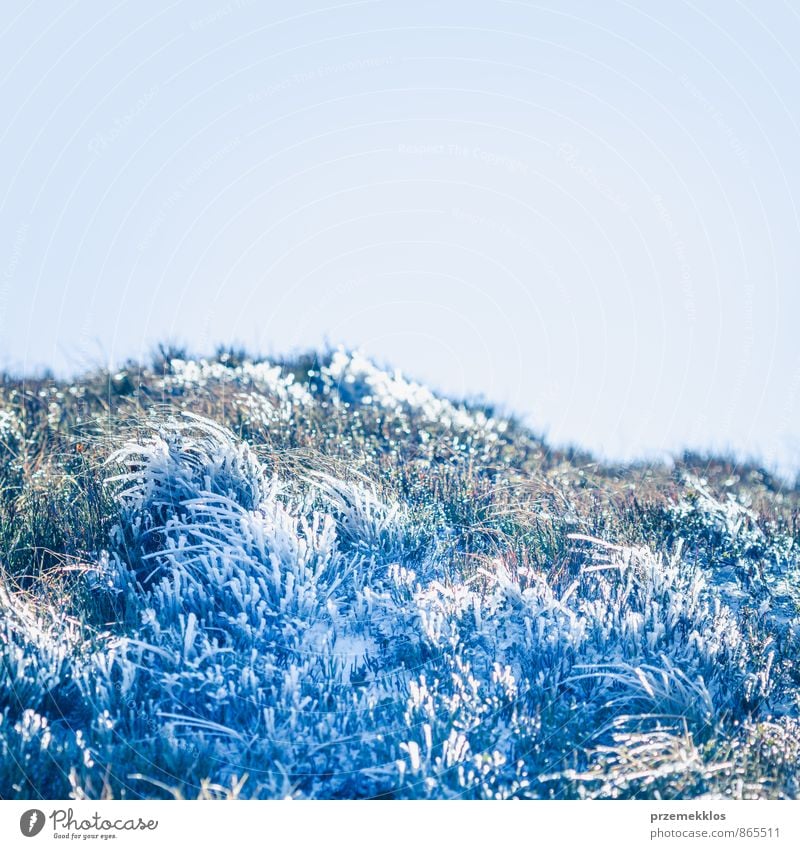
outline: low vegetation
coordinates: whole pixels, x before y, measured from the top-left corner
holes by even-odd
[[[799,488],[732,459],[686,456],[669,465],[607,466],[578,451],[552,451],[537,435],[483,405],[453,403],[356,355],[340,351],[270,364],[229,349],[206,361],[163,349],[153,365],[88,375],[77,382],[0,378],[0,798],[353,798],[776,798],[800,796],[800,561],[798,557]]]

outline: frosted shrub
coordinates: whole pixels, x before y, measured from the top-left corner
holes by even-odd
[[[244,387],[252,387],[261,398],[269,399],[282,417],[291,416],[292,406],[310,404],[312,399],[305,387],[295,383],[293,375],[284,373],[282,368],[263,361],[259,362],[246,361],[238,365],[229,365],[222,362],[196,361],[174,358],[169,361],[169,373],[160,380],[162,388],[168,391],[187,391],[213,388],[217,386],[230,387],[237,391]]]
[[[374,487],[366,483],[361,485],[343,481],[322,473],[316,473],[309,479],[320,489],[331,512],[335,517],[340,542],[351,550],[385,563],[404,557],[408,559],[421,544],[421,531],[413,526],[407,511],[398,503],[388,503],[380,498]]]
[[[0,445],[7,450],[13,450],[24,437],[24,431],[22,425],[13,409],[0,409]]]
[[[91,758],[81,731],[74,728],[89,719],[91,711],[82,697],[81,678],[83,669],[92,662],[77,625],[55,606],[35,605],[0,583],[0,608],[2,615],[0,626],[0,794],[4,798],[15,796],[30,798],[52,786],[53,779],[68,776],[75,763],[91,762]]]
[[[253,508],[261,501],[269,485],[262,468],[246,443],[236,440],[228,430],[191,414],[185,414],[185,421],[151,426],[152,438],[144,443],[128,443],[110,458],[109,463],[125,467],[125,471],[110,478],[109,483],[123,485],[119,498],[122,509],[122,523],[115,529],[114,536],[125,548],[124,555],[132,565],[140,564],[144,570],[148,553],[160,550],[164,531],[172,520],[180,517],[185,505],[193,499],[214,496],[225,497],[246,508]]]
[[[0,608],[4,612],[0,626],[0,707],[14,714],[20,713],[23,708],[39,709],[47,696],[54,697],[60,689],[69,686],[71,666],[77,650],[79,637],[76,626],[66,617],[47,605],[38,609],[29,601],[11,592],[0,582]]]
[[[359,353],[349,354],[339,349],[332,357],[330,362],[321,372],[329,390],[335,390],[343,402],[353,404],[374,405],[396,412],[409,410],[424,420],[449,428],[464,430],[493,427],[495,423],[480,412],[473,413],[448,401],[438,398],[426,387],[406,379],[398,372],[391,374],[379,368]]]
[[[688,482],[691,494],[678,502],[672,512],[677,534],[687,543],[687,554],[701,566],[720,598],[736,611],[744,605],[757,609],[764,618],[767,631],[776,636],[786,636],[787,632],[796,631],[800,625],[800,565],[796,542],[787,534],[774,527],[762,528],[753,512],[729,494],[725,501],[717,499],[702,480],[689,477]]]
[[[236,439],[230,431],[208,420],[186,413],[184,422],[173,421],[163,425],[153,425],[154,437],[145,444],[129,443],[111,457],[109,463],[125,464],[129,470],[120,475],[110,478],[110,482],[122,482],[127,485],[119,496],[123,508],[136,510],[145,505],[150,509],[171,511],[183,501],[204,493],[228,497],[251,509],[260,502],[267,487],[262,468],[246,443]]]

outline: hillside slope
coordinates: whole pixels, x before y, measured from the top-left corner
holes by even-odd
[[[0,797],[468,797],[599,798],[796,797],[800,794],[800,638],[799,489],[785,486],[761,470],[722,459],[686,457],[672,466],[606,467],[577,452],[552,451],[536,436],[487,408],[457,404],[343,351],[273,365],[227,350],[208,362],[166,351],[153,366],[90,375],[75,384],[2,378],[0,395]]]

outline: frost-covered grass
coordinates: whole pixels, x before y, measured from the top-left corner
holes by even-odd
[[[454,403],[363,358],[340,351],[279,364],[252,360],[229,350],[206,362],[166,351],[153,367],[90,375],[74,385],[3,378],[0,396],[0,798],[184,797],[600,798],[797,797],[800,793],[800,571],[797,540],[800,492],[755,468],[713,458],[685,457],[673,467],[605,467],[580,453],[552,451],[536,436],[485,407]]]

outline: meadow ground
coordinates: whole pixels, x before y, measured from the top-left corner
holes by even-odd
[[[604,466],[581,452],[552,450],[537,436],[485,406],[453,403],[354,354],[339,351],[270,364],[231,350],[205,361],[164,349],[153,364],[87,375],[76,382],[0,377],[0,798],[390,797],[395,798],[768,798],[800,796],[800,566],[798,555],[800,488],[725,458],[686,456],[671,465]]]

